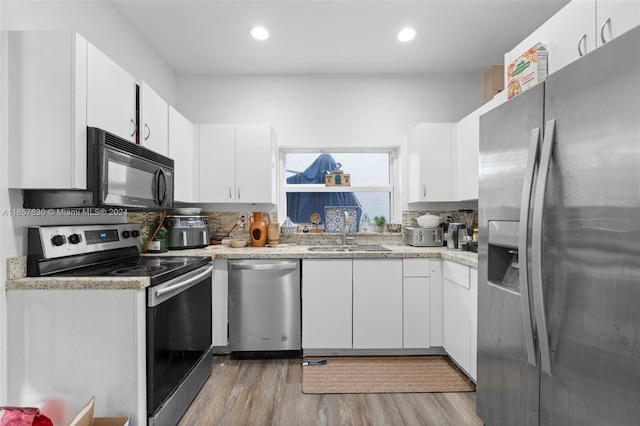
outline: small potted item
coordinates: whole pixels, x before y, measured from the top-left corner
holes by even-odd
[[[384,231],[384,227],[386,224],[386,219],[384,215],[382,216],[375,216],[373,220],[377,227],[377,232],[381,233]]]

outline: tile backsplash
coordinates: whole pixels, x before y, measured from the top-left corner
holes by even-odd
[[[235,228],[230,234],[235,238],[248,238],[251,212],[202,212],[201,215],[206,215],[208,218],[209,229],[212,236],[219,234],[225,234],[234,227],[241,215],[244,215],[244,226]],[[161,217],[161,213],[157,212],[129,212],[127,216],[127,221],[131,223],[140,223],[142,234],[145,239],[148,237],[149,233],[154,231],[157,224]],[[404,211],[402,215],[402,224],[403,228],[410,227],[417,227],[417,217],[426,214],[426,211]],[[439,215],[446,221],[447,216],[451,216],[453,221],[458,223],[459,219],[458,211],[434,211],[432,210],[427,213]],[[263,221],[282,222],[278,220],[277,213],[263,213]],[[474,218],[473,227],[478,227],[477,211],[474,211]],[[284,234],[285,238],[297,241],[299,237],[295,237]],[[300,237],[309,239],[313,237]]]

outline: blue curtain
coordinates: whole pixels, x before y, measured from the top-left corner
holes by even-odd
[[[287,193],[287,214],[294,223],[309,223],[311,214],[314,213],[319,213],[324,220],[324,206],[353,207],[358,207],[358,212],[357,223],[359,223],[362,207],[356,196],[352,193],[348,192],[328,192],[324,193]],[[324,184],[326,173],[340,169],[331,154],[320,154],[306,170],[288,178],[287,179],[287,184]]]

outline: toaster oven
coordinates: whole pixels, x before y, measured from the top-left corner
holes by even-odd
[[[423,247],[438,247],[443,245],[443,235],[442,228],[419,228],[407,227],[405,230],[405,243],[412,246]]]

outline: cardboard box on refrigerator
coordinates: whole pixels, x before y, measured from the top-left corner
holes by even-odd
[[[537,43],[521,55],[508,66],[507,73],[508,83],[507,87],[508,93],[508,100],[541,82],[545,80],[548,71],[547,64],[548,60],[546,46],[541,43]]]
[[[504,65],[493,65],[484,72],[483,79],[483,103],[490,101],[495,95],[504,90]]]

